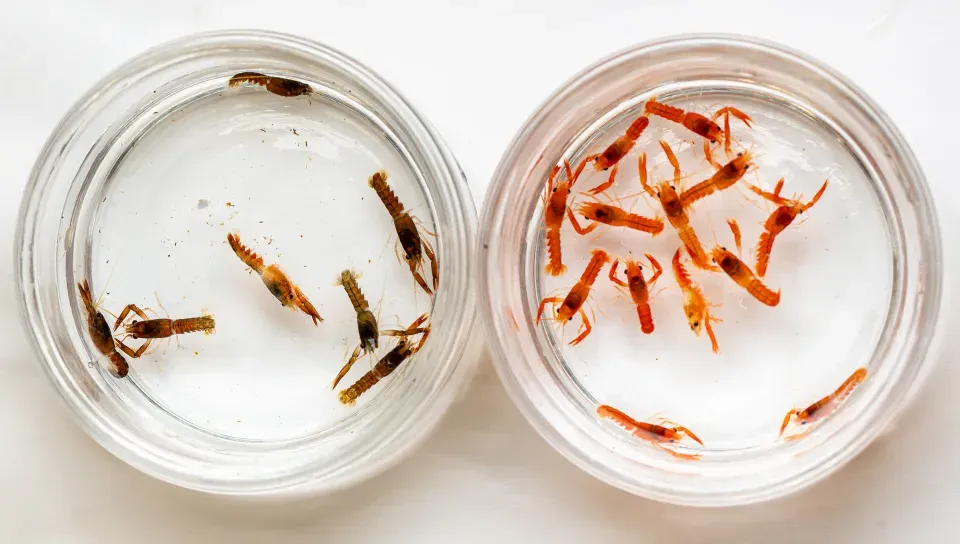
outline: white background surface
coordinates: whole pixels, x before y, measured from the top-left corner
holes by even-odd
[[[834,477],[804,493],[773,503],[725,510],[692,510],[637,499],[594,480],[563,460],[536,435],[510,403],[487,361],[463,399],[415,455],[388,473],[336,496],[299,503],[259,504],[202,495],[157,482],[114,459],[77,428],[46,382],[19,323],[11,264],[0,268],[0,489],[0,541],[5,542],[535,542],[631,542],[844,543],[945,542],[957,539],[960,495],[960,410],[956,409],[960,371],[953,362],[959,339],[946,339],[941,362],[925,390],[895,428]],[[393,82],[438,128],[458,156],[479,205],[501,153],[524,120],[550,92],[587,64],[633,43],[668,34],[697,31],[743,32],[779,41],[825,61],[861,85],[891,116],[910,142],[927,175],[941,213],[948,277],[955,274],[960,182],[957,53],[960,49],[960,4],[946,0],[808,1],[671,2],[459,1],[454,8],[441,1],[239,2],[134,1],[73,3],[37,0],[5,5],[0,22],[0,63],[7,77],[0,87],[0,255],[12,257],[15,216],[29,169],[56,122],[90,85],[126,59],[153,45],[195,31],[254,26],[299,34],[342,49]],[[955,299],[950,293],[944,302],[949,330],[957,330]]]

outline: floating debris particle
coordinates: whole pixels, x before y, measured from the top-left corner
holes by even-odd
[[[197,204],[197,209],[204,209],[208,207],[209,205],[209,200],[205,199],[200,199]]]

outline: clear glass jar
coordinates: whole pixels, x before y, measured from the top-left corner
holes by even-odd
[[[614,55],[581,72],[546,100],[519,131],[496,171],[482,215],[480,292],[497,370],[509,394],[537,431],[571,462],[605,482],[644,497],[677,504],[719,506],[758,502],[794,492],[827,476],[863,450],[900,411],[930,365],[927,355],[940,311],[942,272],[940,238],[934,206],[916,159],[891,121],[853,84],[816,61],[772,43],[737,36],[695,35],[660,39]],[[650,98],[703,113],[725,103],[747,108],[756,121],[753,130],[734,123],[738,135],[773,142],[757,154],[758,174],[748,182],[772,186],[776,177],[787,176],[787,184],[804,182],[808,199],[827,176],[831,188],[795,232],[793,245],[776,248],[774,258],[790,264],[765,278],[783,290],[783,304],[766,314],[741,293],[719,310],[725,323],[716,325],[722,355],[711,355],[708,341],[691,335],[681,311],[676,284],[654,297],[657,332],[641,336],[631,305],[604,294],[612,291],[605,267],[591,295],[601,312],[589,339],[570,349],[552,322],[535,323],[539,301],[550,293],[562,297],[579,276],[591,247],[602,247],[622,259],[626,250],[637,256],[672,243],[673,232],[619,246],[601,234],[583,238],[560,231],[568,273],[559,281],[545,276],[542,194],[551,169],[565,159],[576,165],[586,154],[600,152],[636,118]],[[695,430],[707,446],[680,447],[678,451],[702,456],[696,460],[674,458],[596,416],[599,404],[611,404],[642,420],[659,413]],[[783,441],[777,436],[780,420],[792,405],[801,409],[829,393],[859,366],[867,367],[870,377],[832,414],[801,440]],[[668,179],[670,170],[656,144],[660,133],[695,140],[676,126],[652,117],[650,127],[623,161],[617,184],[638,191],[636,150],[650,150],[649,168],[654,179]],[[746,213],[735,191],[713,214],[718,227],[698,231],[706,246],[730,236],[718,213]],[[600,183],[607,173],[588,170],[572,194]],[[670,265],[665,261],[663,282],[672,282]],[[684,151],[694,156],[700,145],[691,145]],[[616,323],[617,312],[624,316],[624,328]],[[707,285],[708,299],[717,292]]]
[[[87,433],[120,459],[157,478],[192,489],[229,494],[316,492],[348,486],[397,462],[428,434],[471,374],[480,338],[474,332],[475,208],[461,169],[439,135],[393,88],[368,69],[335,50],[301,38],[266,32],[233,31],[189,36],[147,51],[102,79],[61,121],[36,163],[21,206],[17,240],[22,315],[48,377]],[[152,305],[155,292],[175,318],[196,315],[207,308],[217,316],[216,335],[181,335],[144,358],[130,359],[130,376],[116,380],[106,371],[87,333],[86,315],[75,285],[85,277],[115,313],[125,304]],[[333,284],[341,268],[359,268],[360,283],[373,307],[382,300],[381,328],[405,327],[421,312],[431,313],[432,333],[421,351],[349,408],[340,404],[329,384],[357,340],[356,316],[342,288]],[[405,262],[395,260],[393,222],[366,179],[382,166],[390,171],[390,181],[410,212],[426,224],[439,262],[440,286],[434,299],[419,295]],[[226,246],[225,234],[236,229],[246,245],[285,268],[327,320],[316,327],[301,313],[286,312]],[[258,86],[227,87],[230,76],[249,70],[309,83],[314,91],[302,97],[278,96]],[[373,364],[363,357],[339,388],[350,385]],[[394,344],[384,335],[377,356]]]

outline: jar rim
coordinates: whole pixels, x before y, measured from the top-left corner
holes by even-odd
[[[862,451],[901,410],[930,368],[929,349],[935,340],[933,323],[939,326],[943,286],[942,253],[937,214],[922,171],[904,139],[885,113],[852,82],[817,60],[774,42],[735,34],[699,33],[670,36],[640,43],[599,60],[567,80],[532,113],[517,132],[496,168],[481,215],[481,268],[478,283],[495,368],[513,402],[544,439],[576,466],[609,484],[638,495],[665,502],[702,506],[725,506],[759,502],[792,493],[826,477]],[[575,111],[601,111],[610,104],[597,98],[617,69],[635,74],[646,67],[640,59],[668,58],[681,64],[685,55],[708,50],[713,55],[763,55],[783,69],[798,70],[829,82],[835,99],[847,108],[859,110],[886,139],[884,145],[894,150],[896,167],[903,175],[896,179],[905,201],[917,209],[916,229],[924,234],[911,245],[911,261],[903,278],[917,283],[918,299],[906,328],[910,337],[899,345],[902,355],[898,387],[886,386],[886,404],[867,413],[869,421],[861,421],[845,445],[810,470],[779,482],[715,494],[702,494],[671,488],[623,475],[630,466],[624,462],[613,468],[615,454],[594,449],[588,452],[581,445],[589,437],[579,425],[593,414],[584,414],[578,421],[560,416],[555,395],[534,383],[532,365],[548,364],[534,345],[532,329],[517,332],[516,319],[510,312],[523,302],[519,287],[503,281],[504,269],[524,259],[513,239],[528,210],[524,206],[541,191],[537,181],[565,147],[562,134],[575,131]]]
[[[476,363],[476,312],[473,269],[477,212],[464,175],[452,153],[435,129],[400,93],[369,68],[334,48],[294,35],[260,30],[228,30],[188,35],[151,48],[108,73],[68,110],[48,139],[31,172],[19,211],[15,252],[18,271],[21,318],[45,372],[81,427],[106,449],[125,462],[154,477],[187,488],[213,493],[249,495],[282,492],[313,492],[333,490],[358,483],[400,461],[429,434],[471,376]],[[416,166],[431,185],[431,202],[442,225],[437,251],[444,280],[433,312],[443,323],[433,332],[420,357],[434,360],[428,379],[411,387],[410,398],[390,416],[380,409],[376,420],[391,425],[342,450],[343,462],[319,462],[303,444],[287,444],[288,450],[272,453],[286,464],[274,474],[262,446],[251,446],[248,451],[223,461],[226,469],[210,475],[211,459],[201,462],[171,448],[169,443],[151,443],[149,434],[136,433],[88,399],[66,365],[72,364],[55,338],[58,331],[51,321],[57,312],[43,297],[55,296],[45,291],[38,274],[43,246],[62,243],[52,237],[59,230],[44,226],[44,209],[59,204],[51,187],[74,183],[74,172],[65,172],[64,158],[83,157],[90,151],[79,142],[89,117],[102,114],[110,99],[123,93],[127,84],[150,75],[162,74],[205,54],[213,58],[244,48],[255,49],[264,55],[297,55],[329,70],[346,75],[376,99],[403,131],[403,138],[420,153]],[[108,122],[119,123],[115,115]]]

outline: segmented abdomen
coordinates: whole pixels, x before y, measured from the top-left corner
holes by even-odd
[[[371,176],[368,181],[369,185],[373,188],[391,216],[395,221],[404,213],[404,207],[386,181],[388,177],[386,170],[380,170]]]
[[[678,108],[664,104],[652,100],[645,103],[645,112],[649,114],[655,115],[678,123],[682,122],[685,112]]]
[[[713,269],[710,265],[706,254],[703,248],[690,225],[685,225],[677,229],[679,238],[684,245],[693,262],[698,268],[705,269]]]
[[[645,116],[641,116],[633,122],[627,130],[625,136],[635,142],[642,134],[649,124],[649,118]]]
[[[345,271],[341,273],[340,282],[348,296],[355,311],[358,313],[368,309],[369,305],[361,291],[353,273],[349,271]]]
[[[663,231],[664,225],[663,220],[644,217],[633,213],[628,213],[623,220],[624,226],[637,230],[657,235]]]
[[[244,83],[249,83],[257,85],[265,85],[270,76],[255,72],[242,72],[235,75],[229,80],[228,85],[230,87],[236,87]]]
[[[765,231],[760,235],[756,250],[756,273],[759,277],[763,277],[766,272],[775,237],[770,231]]]
[[[380,381],[381,377],[374,369],[366,373],[356,382],[346,389],[342,390],[339,394],[339,399],[342,404],[351,405],[355,403],[356,399]]]
[[[851,395],[857,386],[867,378],[867,369],[860,367],[838,388],[835,398],[836,402],[841,402]]]
[[[312,92],[312,88],[308,85],[291,79],[267,76],[263,74],[254,72],[242,72],[233,76],[228,83],[228,87],[236,87],[245,82],[257,85],[263,86],[270,92],[277,95],[287,97],[293,97]]]
[[[172,326],[174,334],[185,334],[199,332],[212,331],[215,327],[215,321],[213,317],[209,316],[202,316],[202,317],[178,319],[173,321]]]
[[[641,331],[646,334],[650,334],[653,333],[655,328],[651,309],[648,303],[639,303],[637,306],[637,311],[641,327]]]
[[[581,277],[580,283],[589,286],[593,284],[604,266],[609,260],[609,255],[603,250],[596,249],[592,251],[592,257]]]
[[[240,259],[248,266],[259,274],[262,274],[264,269],[264,262],[262,258],[241,243],[237,234],[230,232],[227,236],[227,240],[233,250]]]
[[[773,291],[763,284],[759,279],[754,278],[746,285],[746,290],[756,299],[764,304],[772,307],[778,305],[780,300],[780,291]]]
[[[340,392],[339,397],[342,404],[353,404],[356,399],[384,378],[390,375],[405,360],[412,354],[408,343],[404,340],[402,340],[376,364],[373,369],[369,371],[350,387]]]
[[[717,188],[712,177],[698,183],[681,194],[681,201],[684,206],[688,206],[701,199],[713,193]]]
[[[610,419],[629,432],[635,432],[640,428],[641,424],[636,420],[632,418],[623,412],[609,405],[600,405],[597,409],[597,413],[598,417],[603,418]]]
[[[686,270],[681,263],[681,249],[677,249],[674,255],[672,262],[673,269],[676,281],[681,289],[685,289],[690,286],[692,282]]]
[[[551,228],[546,231],[546,241],[548,262],[544,270],[552,276],[559,276],[565,272],[566,266],[562,264],[562,260],[560,234],[559,228]]]
[[[737,170],[731,175],[726,166],[722,168],[710,178],[698,183],[681,194],[681,201],[685,207],[715,192],[724,190],[733,186],[742,176],[745,170]]]

